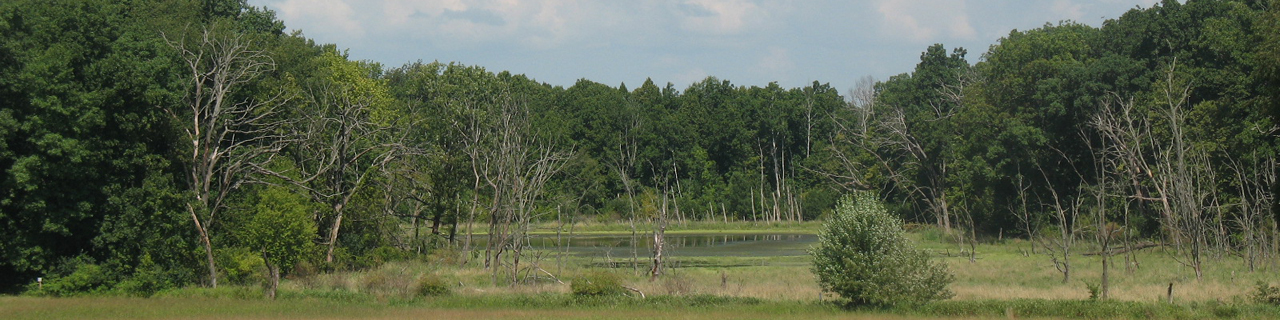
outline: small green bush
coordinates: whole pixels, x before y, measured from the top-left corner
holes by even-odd
[[[219,281],[220,284],[232,284],[237,285],[256,284],[266,277],[265,264],[260,253],[246,247],[228,247],[215,250],[215,256],[218,261],[217,265],[221,274]]]
[[[1271,287],[1268,283],[1261,281],[1257,282],[1255,291],[1250,296],[1251,300],[1258,303],[1265,304],[1276,305],[1280,306],[1280,287]]]
[[[579,296],[618,296],[625,295],[627,291],[622,285],[618,276],[612,273],[598,271],[589,273],[573,280],[570,285],[572,293]]]
[[[42,288],[35,286],[31,288],[34,294],[60,297],[99,293],[105,292],[116,281],[109,271],[100,265],[89,262],[85,259],[72,259],[64,262],[62,275],[55,275],[45,279]]]
[[[1083,282],[1084,283],[1089,294],[1089,300],[1099,300],[1101,297],[1101,288],[1100,283]]]
[[[419,278],[415,290],[419,296],[441,296],[451,294],[451,287],[447,281],[443,277],[432,274],[427,274]]]
[[[877,305],[881,306],[916,303],[949,298],[953,295],[945,288],[954,278],[941,263],[932,262],[924,251],[914,248],[905,236],[902,222],[890,214],[871,192],[860,192],[851,197],[845,197],[837,203],[834,216],[820,230],[818,244],[810,250],[813,261],[812,271],[818,276],[819,283],[824,291],[837,293],[850,305]]]
[[[193,277],[189,270],[179,269],[168,269],[152,264],[148,258],[144,258],[143,263],[134,274],[116,284],[115,289],[119,293],[130,296],[143,297],[148,297],[162,290],[178,287],[181,283],[181,279],[189,279]]]

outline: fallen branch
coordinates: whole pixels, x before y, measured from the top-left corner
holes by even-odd
[[[1165,246],[1167,244],[1146,242],[1138,244],[1132,247],[1117,247],[1107,251],[1101,251],[1085,253],[1081,255],[1088,256],[1094,256],[1098,255],[1107,254],[1113,255],[1126,253],[1131,251],[1135,251],[1148,248],[1155,247]]]
[[[552,274],[540,267],[537,267],[537,269],[547,275],[558,283],[563,285],[564,283],[559,279]]]
[[[645,299],[646,298],[645,294],[641,291],[635,288],[630,287],[626,286],[621,286],[624,288],[634,292],[638,293],[642,299]]]

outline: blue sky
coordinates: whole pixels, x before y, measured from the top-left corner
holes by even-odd
[[[646,1],[608,0],[486,1],[434,0],[249,0],[250,5],[272,8],[291,30],[300,30],[309,38],[347,48],[352,59],[376,61],[393,68],[416,60],[450,62],[482,66],[491,71],[507,70],[555,85],[569,86],[581,78],[616,86],[623,82],[633,89],[649,77],[660,85],[671,82],[679,89],[711,75],[738,85],[764,85],[775,81],[784,87],[801,87],[817,80],[845,92],[860,78],[870,76],[878,80],[912,70],[926,47],[935,43],[968,49],[970,62],[976,62],[987,48],[1014,29],[1025,30],[1068,19],[1096,27],[1134,7],[1149,7],[1158,0],[860,0],[802,1],[774,0],[690,0]]]

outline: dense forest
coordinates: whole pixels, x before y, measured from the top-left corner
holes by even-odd
[[[1097,27],[1064,22],[1009,33],[974,60],[965,48],[927,47],[914,70],[879,81],[867,78],[845,92],[818,81],[804,87],[746,86],[711,77],[683,88],[647,81],[631,88],[581,80],[568,88],[544,84],[525,76],[456,63],[413,62],[395,68],[351,59],[335,45],[318,44],[299,33],[288,34],[273,12],[238,0],[18,1],[0,5],[0,290],[19,293],[40,278],[68,292],[117,290],[144,295],[168,287],[246,282],[260,260],[275,279],[302,266],[320,270],[360,269],[397,257],[447,248],[483,251],[475,263],[518,266],[529,225],[547,222],[616,223],[638,228],[698,221],[792,222],[824,218],[842,195],[859,189],[875,192],[906,222],[935,226],[967,243],[1006,237],[1035,239],[1069,278],[1069,253],[1077,238],[1099,241],[1109,257],[1150,242],[1171,246],[1191,269],[1221,256],[1245,259],[1251,266],[1280,260],[1276,189],[1280,98],[1280,4],[1273,1],[1169,1],[1134,9]],[[489,239],[483,247],[471,243],[473,233]]]

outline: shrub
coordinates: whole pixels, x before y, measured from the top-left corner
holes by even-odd
[[[598,271],[589,273],[573,280],[570,285],[572,293],[579,296],[618,296],[625,295],[627,291],[622,285],[618,276],[611,273]]]
[[[440,296],[449,294],[451,292],[451,288],[448,282],[443,278],[437,275],[431,274],[426,274],[419,279],[416,286],[416,291],[419,296]]]
[[[1274,305],[1280,305],[1280,287],[1272,287],[1267,282],[1259,281],[1256,286],[1256,290],[1250,295],[1251,300],[1258,303]]]
[[[239,285],[255,283],[266,277],[265,270],[265,264],[260,254],[249,248],[243,247],[227,247],[214,250],[218,261],[217,265],[221,274],[219,279],[220,284],[234,284]]]
[[[44,284],[42,289],[37,286],[30,288],[34,294],[60,297],[99,293],[106,291],[116,281],[108,270],[100,265],[92,263],[85,259],[77,258],[64,261],[58,276],[54,275],[44,280]]]
[[[162,290],[179,287],[183,280],[193,278],[190,269],[180,268],[167,268],[154,264],[151,260],[149,256],[144,256],[140,265],[132,275],[116,284],[116,291],[129,296],[148,297]]]
[[[952,294],[945,288],[953,279],[942,264],[930,261],[926,253],[913,247],[905,236],[902,222],[889,214],[882,204],[870,192],[860,192],[851,197],[845,197],[837,203],[835,214],[820,230],[818,244],[809,251],[813,261],[812,271],[818,276],[819,283],[824,291],[837,293],[851,305],[891,305],[905,303],[915,303],[949,298]]]

